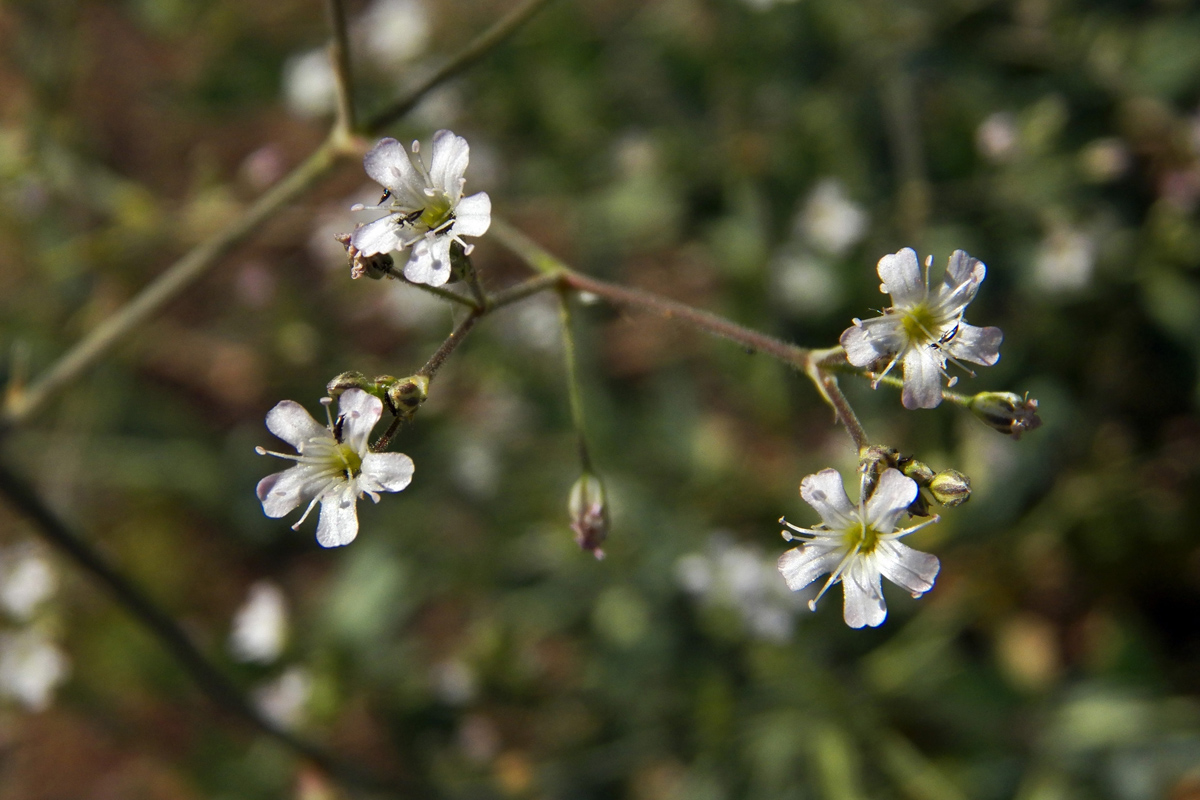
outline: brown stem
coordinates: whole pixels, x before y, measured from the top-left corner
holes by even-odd
[[[415,375],[422,375],[432,379],[448,357],[459,345],[474,325],[483,312],[474,311],[464,318],[433,354],[422,368]]]

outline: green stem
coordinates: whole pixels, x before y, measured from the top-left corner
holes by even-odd
[[[582,469],[586,474],[593,471],[585,434],[584,410],[578,370],[576,345],[572,327],[572,317],[568,292],[559,290],[560,315],[570,410],[578,441],[578,446]]]
[[[547,274],[533,277],[522,282],[495,293],[489,297],[487,312],[493,311],[520,301],[561,284],[561,279],[559,275]]]
[[[330,46],[330,56],[333,68],[337,98],[337,115],[334,128],[348,135],[355,129],[356,122],[353,98],[353,85],[347,28],[343,0],[326,0],[327,14],[332,36]]]

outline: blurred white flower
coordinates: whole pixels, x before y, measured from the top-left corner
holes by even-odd
[[[318,117],[332,113],[336,107],[337,97],[336,79],[327,53],[323,48],[290,57],[284,66],[283,87],[285,102],[289,110],[301,117]]]
[[[808,602],[812,611],[829,586],[842,582],[844,595],[844,620],[849,627],[877,626],[885,620],[887,611],[881,588],[882,576],[918,597],[931,588],[941,565],[935,556],[914,550],[899,542],[899,538],[937,521],[937,517],[906,529],[894,530],[898,520],[917,496],[917,482],[890,468],[883,473],[869,499],[861,497],[857,507],[851,505],[839,473],[831,468],[803,478],[800,495],[821,515],[822,522],[813,529],[799,528],[781,518],[781,522],[800,537],[783,530],[783,537],[789,541],[800,539],[805,543],[781,555],[777,566],[792,591],[803,589],[824,573],[830,575],[816,598]]]
[[[1091,236],[1079,230],[1061,225],[1054,227],[1038,246],[1033,262],[1034,270],[1033,277],[1037,286],[1052,292],[1069,292],[1083,289],[1090,283],[1096,258],[1096,245]]]
[[[936,407],[942,401],[941,377],[946,376],[945,366],[948,359],[973,375],[961,362],[991,365],[998,361],[1002,332],[996,327],[979,328],[963,322],[963,312],[974,297],[986,273],[986,265],[961,250],[953,251],[942,284],[931,291],[928,272],[933,258],[927,261],[923,273],[912,248],[905,248],[896,253],[884,256],[878,263],[877,271],[882,283],[879,290],[892,296],[893,307],[885,309],[882,316],[866,320],[858,320],[839,337],[849,363],[859,367],[867,367],[884,358],[891,357],[880,378],[900,362],[903,372],[902,403],[908,409]],[[953,385],[957,379],[951,378],[948,385]]]
[[[368,448],[371,431],[382,415],[382,401],[359,389],[349,389],[339,398],[339,416],[324,426],[317,423],[302,406],[290,400],[281,401],[266,416],[268,430],[298,450],[296,455],[273,452],[258,446],[257,452],[295,461],[297,466],[263,478],[256,488],[266,516],[281,518],[307,500],[308,505],[302,517],[292,527],[296,530],[319,501],[321,506],[316,540],[324,547],[341,546],[353,541],[359,531],[355,503],[365,493],[377,504],[380,492],[399,492],[411,482],[414,466],[410,457],[400,453],[374,453]],[[330,400],[326,397],[327,418]]]
[[[351,236],[351,244],[364,256],[411,248],[403,276],[410,281],[435,286],[445,285],[451,274],[450,254],[452,242],[457,242],[468,255],[473,248],[460,237],[481,237],[490,227],[491,202],[485,191],[463,198],[464,176],[469,160],[469,146],[465,139],[447,130],[440,130],[433,136],[431,164],[427,168],[419,154],[419,142],[413,141],[411,152],[393,138],[382,139],[364,158],[364,168],[370,177],[386,188],[379,205],[369,208],[388,210],[388,215],[355,229]],[[368,210],[367,206],[357,205],[354,210]]]
[[[295,666],[288,669],[274,680],[258,687],[252,692],[252,700],[260,712],[269,719],[284,728],[294,728],[303,721],[305,709],[311,695],[312,685],[311,675],[302,667]]]
[[[268,581],[259,581],[251,586],[247,600],[235,614],[229,644],[231,652],[237,660],[245,662],[270,663],[277,659],[282,651],[287,637],[288,617],[286,598],[278,586]]]
[[[35,548],[23,545],[17,545],[0,552],[0,604],[14,620],[25,621],[32,617],[38,606],[54,594],[58,584],[57,577],[48,559]]]
[[[783,307],[797,314],[810,315],[828,314],[840,304],[844,293],[841,281],[836,271],[824,260],[810,253],[787,247],[773,259],[771,263],[775,296]]]
[[[54,690],[69,675],[69,660],[54,643],[35,628],[29,628],[16,632],[0,633],[0,693],[15,700],[31,711],[40,711],[49,706]]]
[[[1019,138],[1015,116],[1008,112],[996,112],[987,117],[976,130],[976,146],[981,155],[995,163],[1009,162],[1018,154]]]
[[[476,695],[478,689],[476,675],[469,665],[459,659],[450,659],[434,665],[429,673],[434,694],[444,703],[454,706],[461,706],[470,702]]]
[[[427,48],[430,34],[429,14],[424,4],[418,0],[375,0],[366,10],[356,24],[356,35],[362,42],[362,49],[380,71],[394,70],[417,57]]]
[[[676,580],[685,591],[703,603],[730,607],[736,610],[746,630],[754,637],[777,642],[787,641],[791,637],[794,615],[800,606],[778,581],[774,561],[755,548],[731,541],[728,536],[717,534],[712,537],[706,553],[693,552],[681,556],[676,563]]]
[[[842,183],[833,177],[823,180],[814,188],[797,220],[798,231],[818,249],[834,256],[841,256],[862,239],[866,232],[869,217],[865,210],[846,196]]]

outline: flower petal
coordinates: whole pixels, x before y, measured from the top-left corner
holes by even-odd
[[[465,139],[448,130],[438,130],[432,139],[432,159],[430,167],[430,177],[434,188],[442,190],[453,201],[457,201],[461,194],[461,180],[469,163],[469,145]]]
[[[951,254],[944,278],[944,284],[951,289],[967,282],[973,282],[977,285],[983,280],[986,274],[986,265],[978,259],[971,256],[962,250],[956,250]]]
[[[311,496],[307,491],[310,477],[309,471],[297,466],[265,477],[258,482],[255,493],[262,504],[264,513],[270,518],[281,518],[289,513]]]
[[[804,588],[819,576],[830,573],[837,568],[843,554],[840,547],[835,543],[812,542],[787,551],[778,559],[778,568],[790,590],[797,591]]]
[[[452,230],[457,235],[474,237],[481,236],[490,228],[491,214],[491,206],[490,197],[484,192],[480,192],[461,199],[455,210],[455,222]]]
[[[852,628],[875,627],[881,624],[886,617],[887,611],[881,589],[881,578],[880,573],[871,569],[870,559],[860,559],[852,562],[842,575],[844,602],[843,614],[845,623]]]
[[[412,282],[436,286],[444,285],[449,279],[451,270],[449,254],[451,239],[443,234],[424,237],[414,245],[404,271],[405,278]]]
[[[334,547],[348,544],[356,538],[358,527],[356,508],[357,497],[351,484],[347,483],[342,487],[322,497],[317,533],[317,542],[324,547]]]
[[[960,322],[955,336],[944,348],[948,353],[956,358],[984,365],[993,365],[999,360],[999,347],[1003,339],[1003,332],[998,327],[979,327]]]
[[[266,426],[274,435],[291,445],[299,452],[303,454],[305,445],[310,439],[329,435],[328,429],[319,423],[299,404],[291,400],[285,400],[280,402],[269,411],[266,418]]]
[[[880,289],[891,295],[894,306],[903,306],[919,302],[926,297],[926,289],[916,253],[912,248],[905,248],[894,254],[885,255],[878,263],[877,272],[883,284]]]
[[[352,232],[350,242],[361,254],[366,256],[390,252],[401,248],[405,229],[400,215],[389,215],[357,228]]]
[[[894,314],[862,321],[845,330],[840,338],[840,343],[845,350],[847,359],[854,366],[867,367],[881,357],[897,353],[904,348],[906,341],[900,318]]]
[[[382,416],[382,400],[358,388],[353,388],[344,392],[339,399],[339,414],[342,419],[342,441],[349,445],[358,454],[365,454],[368,448],[368,440],[372,430]]]
[[[396,193],[408,193],[414,187],[423,187],[423,180],[411,163],[405,146],[393,138],[384,138],[364,156],[364,169],[373,180]]]
[[[913,549],[898,541],[884,539],[879,542],[874,554],[876,566],[884,577],[908,591],[915,597],[931,590],[940,568],[940,562],[936,556]]]
[[[381,491],[396,492],[403,490],[411,482],[415,467],[411,457],[401,453],[367,453],[363,458],[361,478],[364,490],[375,492]]]
[[[844,487],[841,475],[838,471],[830,468],[805,477],[801,482],[800,491],[801,497],[817,511],[825,525],[832,530],[843,530],[859,524],[857,512],[850,502]]]
[[[892,532],[900,516],[916,498],[918,491],[916,482],[895,469],[890,468],[884,471],[866,504],[866,519],[868,524],[881,534],[886,534]]]
[[[905,408],[911,409],[924,408],[933,408],[939,405],[942,399],[941,378],[943,363],[939,354],[929,346],[918,346],[910,349],[905,355],[903,361],[904,377],[903,381],[902,402]]]

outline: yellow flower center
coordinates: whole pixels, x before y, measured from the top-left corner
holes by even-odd
[[[843,543],[851,550],[857,549],[860,554],[867,555],[874,551],[879,541],[880,533],[873,527],[861,522],[860,525],[847,529],[844,534]]]
[[[452,205],[449,197],[439,191],[434,197],[429,198],[419,219],[421,224],[430,230],[434,230],[445,224],[451,217]]]
[[[920,303],[910,308],[906,309],[902,312],[901,323],[909,341],[919,344],[930,342],[935,337],[931,334],[937,326],[937,322],[931,309],[925,303]]]
[[[336,460],[341,464],[340,470],[346,474],[348,479],[352,479],[358,476],[362,470],[362,457],[349,445],[345,443],[338,443],[334,451]]]

